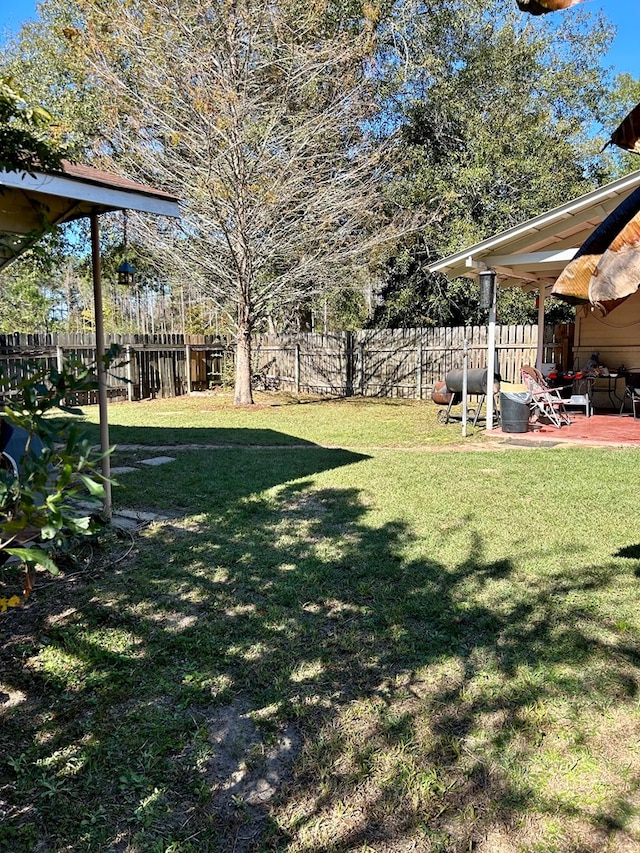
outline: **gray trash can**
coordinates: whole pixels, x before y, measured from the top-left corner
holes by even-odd
[[[529,418],[530,412],[529,404],[531,400],[531,395],[529,391],[515,392],[507,392],[501,391],[500,398],[501,427],[503,432],[512,433],[523,433],[528,431]]]

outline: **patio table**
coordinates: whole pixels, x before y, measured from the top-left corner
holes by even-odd
[[[619,381],[625,382],[624,374],[614,373],[607,375],[590,375],[574,380],[574,386],[577,393],[587,393],[593,404],[593,395],[597,390],[607,394],[612,409],[619,411],[624,399],[617,391],[617,385]]]

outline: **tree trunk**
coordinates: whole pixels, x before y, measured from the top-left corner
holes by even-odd
[[[234,406],[250,405],[254,402],[252,394],[251,381],[251,325],[241,308],[239,312],[241,316],[238,326],[236,357],[235,383]]]

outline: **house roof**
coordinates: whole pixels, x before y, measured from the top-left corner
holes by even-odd
[[[167,193],[91,167],[64,162],[61,172],[51,173],[0,172],[0,269],[32,245],[53,226],[98,213],[125,209],[173,217],[180,217],[178,198]]]
[[[445,273],[449,278],[473,277],[483,269],[495,269],[500,286],[519,286],[525,289],[536,289],[542,284],[551,286],[588,236],[624,199],[640,185],[640,169],[551,210],[466,248],[455,254],[429,265],[429,271]]]

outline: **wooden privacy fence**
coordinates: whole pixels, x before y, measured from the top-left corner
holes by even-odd
[[[486,367],[486,327],[468,327],[297,334],[293,336],[259,336],[254,339],[254,372],[257,387],[287,390],[292,392],[344,396],[356,395],[427,399],[435,382],[444,378],[449,370],[462,366],[463,339],[469,342],[469,369]],[[111,370],[108,379],[108,396],[112,399],[138,400],[155,397],[173,397],[222,385],[233,375],[234,348],[218,336],[188,336],[164,334],[160,335],[107,335],[106,346],[116,342],[122,349],[122,365]],[[25,374],[27,361],[50,367],[61,363],[64,357],[74,357],[87,364],[95,361],[95,342],[92,334],[0,334],[0,394],[11,395],[11,389]],[[537,347],[537,326],[497,326],[496,333],[496,355],[498,368],[503,381],[519,381],[521,365],[535,363]],[[568,363],[566,336],[560,337],[553,326],[545,330],[544,361]]]
[[[469,344],[469,369],[486,367],[487,331],[485,327],[421,329],[377,330],[321,334],[309,333],[292,336],[261,336],[254,343],[254,352],[258,366],[266,368],[268,387],[276,387],[295,392],[348,396],[355,395],[427,399],[436,381],[444,378],[449,370],[462,367],[463,344],[466,337]],[[535,363],[537,356],[537,325],[514,325],[496,327],[496,363],[502,380],[519,383],[521,366]],[[569,363],[566,332],[561,336],[555,326],[545,329],[543,361]]]
[[[194,390],[205,390],[215,383],[221,384],[227,368],[227,361],[233,357],[226,342],[215,336],[186,336],[166,334],[162,335],[108,335],[105,341],[107,347],[115,343],[121,347],[120,364],[111,368],[107,378],[107,391],[110,399],[138,400],[147,398],[180,396]],[[74,358],[86,364],[94,363],[96,355],[94,334],[16,334],[0,336],[0,394],[10,396],[12,387],[27,374],[29,363],[48,368],[61,365],[64,358]],[[97,393],[77,402],[98,402]]]

